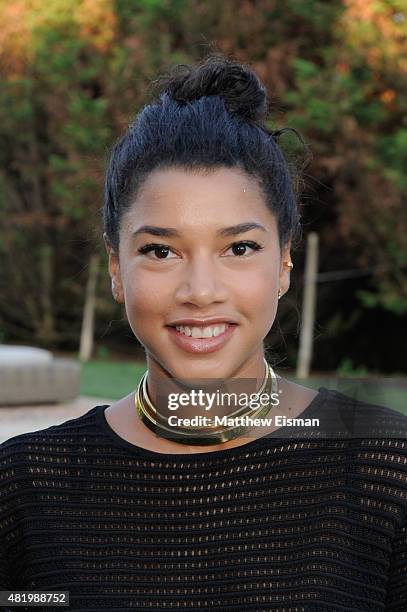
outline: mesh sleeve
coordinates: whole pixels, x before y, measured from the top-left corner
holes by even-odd
[[[5,526],[8,512],[7,495],[6,491],[9,477],[9,470],[7,464],[7,457],[5,451],[4,453],[5,443],[0,446],[0,590],[11,590],[11,583],[9,562],[6,551],[5,532]]]
[[[386,605],[386,611],[399,612],[405,612],[407,609],[407,515],[397,532],[394,539],[389,572]]]
[[[8,573],[7,564],[4,551],[4,546],[0,539],[0,590],[11,590],[10,579]]]

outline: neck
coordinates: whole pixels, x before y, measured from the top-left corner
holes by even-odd
[[[199,368],[191,368],[190,372],[179,377],[176,372],[165,369],[155,359],[147,358],[147,374],[146,386],[149,398],[153,405],[159,409],[167,408],[168,397],[179,397],[183,394],[183,403],[177,411],[179,414],[181,407],[186,416],[194,416],[199,413],[224,416],[234,412],[239,406],[232,405],[228,406],[222,400],[222,393],[232,393],[249,396],[260,390],[265,378],[267,362],[262,351],[250,357],[244,364],[231,369],[223,368],[225,375],[219,377],[220,367],[215,366],[211,371],[207,368],[204,373],[199,372]]]

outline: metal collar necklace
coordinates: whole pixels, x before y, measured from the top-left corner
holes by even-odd
[[[135,393],[135,406],[138,415],[145,425],[155,433],[164,438],[170,439],[178,443],[192,445],[207,445],[223,443],[240,436],[254,428],[253,424],[233,426],[213,425],[174,427],[169,427],[167,417],[163,416],[152,403],[147,391],[147,383],[148,369],[142,377]],[[225,415],[228,420],[243,417],[243,423],[248,416],[252,419],[265,417],[271,409],[272,405],[270,402],[255,409],[247,405],[240,408],[231,414]],[[261,387],[256,391],[257,395],[277,393],[277,377],[271,367],[264,358],[265,368],[265,374]]]

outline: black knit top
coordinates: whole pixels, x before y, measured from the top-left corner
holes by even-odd
[[[70,611],[172,610],[301,611],[407,611],[407,464],[406,417],[392,409],[349,399],[346,395],[322,387],[301,417],[340,415],[343,422],[373,414],[377,437],[288,437],[288,427],[235,448],[189,454],[156,453],[129,443],[112,430],[104,414],[105,406],[96,406],[80,417],[43,430],[15,436],[0,445],[0,590],[70,591]],[[383,423],[391,423],[395,435],[383,438]],[[45,605],[41,610],[65,609]],[[33,609],[9,606],[11,610]]]

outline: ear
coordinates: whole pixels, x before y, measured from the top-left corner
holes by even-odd
[[[282,296],[287,292],[290,286],[290,273],[292,269],[288,264],[291,263],[291,257],[290,253],[291,245],[291,240],[289,240],[283,247],[281,250],[280,261],[279,286]]]
[[[104,233],[103,236],[104,241],[106,250],[109,258],[108,265],[109,274],[111,278],[112,290],[112,294],[114,299],[117,303],[124,304],[124,293],[122,283],[120,268],[119,256],[113,247],[106,233]]]

